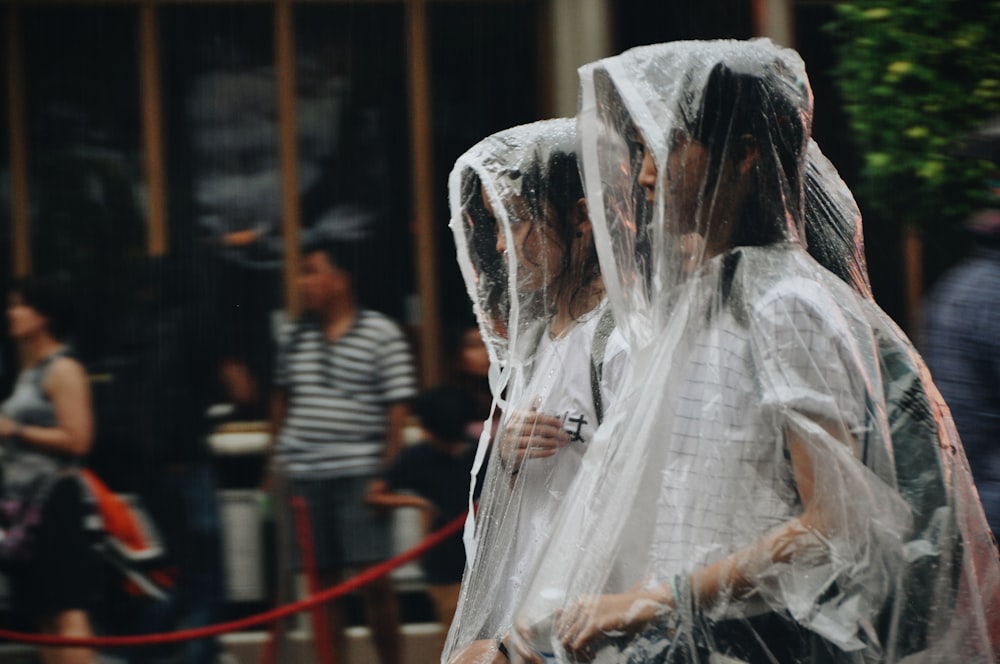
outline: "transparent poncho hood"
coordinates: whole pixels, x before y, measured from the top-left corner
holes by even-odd
[[[459,158],[450,176],[451,224],[463,277],[492,359],[491,385],[498,422],[496,438],[487,434],[481,439],[477,463],[488,463],[477,514],[466,525],[468,563],[459,603],[446,650],[445,660],[480,640],[492,646],[492,638],[506,634],[527,572],[547,539],[549,522],[577,470],[606,405],[610,405],[625,362],[623,341],[613,332],[613,321],[607,312],[577,158],[576,122],[559,118],[513,128],[484,139]]]

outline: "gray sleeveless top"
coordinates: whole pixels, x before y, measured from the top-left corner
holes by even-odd
[[[0,468],[2,472],[2,494],[7,497],[22,496],[38,488],[39,484],[55,478],[62,470],[78,466],[78,459],[67,455],[58,454],[29,445],[18,439],[10,437],[0,439]],[[58,358],[66,355],[66,349],[60,349],[35,365],[22,371],[9,398],[0,405],[0,414],[26,426],[56,427],[56,418],[53,404],[44,391],[43,385],[45,377],[52,363]]]

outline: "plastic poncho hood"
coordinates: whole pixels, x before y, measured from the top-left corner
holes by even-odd
[[[617,279],[607,278],[609,293],[627,308],[623,311],[642,326],[627,323],[629,335],[640,338],[662,327],[669,308],[658,294],[685,280],[693,263],[700,262],[705,250],[702,241],[736,233],[738,243],[761,244],[779,240],[798,242],[802,233],[802,167],[811,119],[812,98],[801,61],[794,52],[776,49],[765,41],[751,42],[681,42],[638,48],[581,69],[581,123],[593,131],[581,132],[588,200],[596,218],[616,219],[621,223],[596,225],[603,264],[616,264]],[[732,218],[738,193],[729,183],[739,152],[755,151],[754,169],[758,187],[741,210],[746,217],[760,210],[750,221]],[[656,166],[655,202],[647,204],[639,177],[645,152]],[[700,158],[706,159],[702,174],[684,173],[678,165]],[[609,236],[600,242],[602,228],[608,228]],[[711,145],[714,149],[706,156],[700,148]]]
[[[466,286],[491,356],[494,403],[500,414],[496,437],[481,439],[477,463],[488,463],[476,516],[468,521],[466,532],[468,561],[458,608],[443,661],[480,641],[491,647],[493,638],[506,633],[526,575],[547,538],[550,522],[612,397],[624,363],[623,345],[613,333],[613,319],[607,316],[590,222],[587,216],[577,158],[576,123],[570,119],[554,119],[513,128],[483,139],[458,159],[450,177],[451,225]]]
[[[518,344],[524,335],[524,329],[533,327],[551,311],[551,293],[555,279],[562,268],[558,260],[533,243],[520,256],[517,250],[504,250],[516,246],[515,235],[544,235],[545,216],[553,181],[580,181],[576,161],[576,134],[574,121],[567,119],[555,119],[509,129],[489,137],[474,146],[457,160],[449,179],[449,198],[452,211],[451,227],[455,238],[459,263],[493,366],[510,368]],[[577,185],[578,195],[582,197],[582,185]]]

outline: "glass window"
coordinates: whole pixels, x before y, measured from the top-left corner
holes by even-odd
[[[228,234],[253,229],[264,235],[279,226],[280,190],[273,40],[273,8],[267,5],[200,5],[163,7],[159,12],[161,62],[169,191],[169,232],[172,250],[185,254],[212,243],[220,245]]]
[[[434,133],[435,181],[440,183],[435,192],[439,265],[438,275],[442,318],[448,326],[460,323],[470,316],[471,307],[455,258],[454,240],[448,227],[447,179],[456,159],[473,145],[490,134],[517,125],[541,119],[539,95],[539,17],[542,6],[536,2],[511,2],[455,4],[445,3],[429,6],[430,45],[432,68],[432,112]]]
[[[140,132],[135,8],[122,7],[42,7],[22,11],[24,80],[28,150],[32,271],[37,274],[64,272],[72,276],[81,292],[82,316],[77,331],[79,348],[84,354],[98,352],[111,331],[115,314],[122,305],[129,259],[142,254],[145,240]]]
[[[297,112],[299,144],[299,173],[303,232],[357,243],[361,259],[355,281],[360,301],[403,322],[406,297],[416,291],[413,257],[411,174],[404,4],[370,5],[353,4],[301,5],[295,10],[296,42]]]
[[[168,206],[167,223],[170,247],[177,271],[192,285],[199,313],[225,355],[249,367],[265,392],[274,350],[270,324],[274,311],[282,309],[281,186],[274,45],[274,8],[267,4],[227,4],[170,5],[159,10],[164,129],[166,144]]]

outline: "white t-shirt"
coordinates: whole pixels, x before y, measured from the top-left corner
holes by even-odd
[[[547,332],[543,333],[532,362],[530,377],[514,408],[527,408],[534,404],[539,412],[561,418],[571,442],[551,457],[526,459],[521,465],[512,487],[511,515],[516,513],[515,541],[509,567],[509,593],[503,604],[508,615],[514,608],[526,575],[532,571],[535,561],[547,542],[554,517],[577,471],[599,421],[594,402],[591,373],[593,358],[592,349],[599,322],[606,307],[606,302],[585,315],[563,336],[553,340]],[[626,343],[615,328],[609,336],[603,357],[600,384],[602,402],[604,410],[613,401],[627,364]]]

